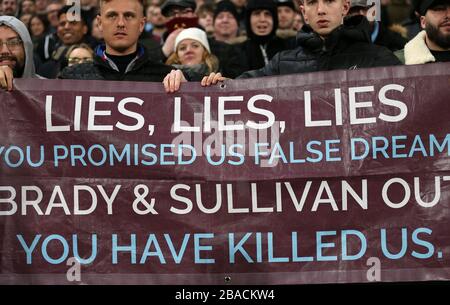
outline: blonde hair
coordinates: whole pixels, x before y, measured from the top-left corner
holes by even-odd
[[[204,63],[208,68],[208,73],[217,72],[219,67],[219,62],[218,58],[214,55],[208,52],[204,46],[202,45],[204,51],[202,59],[202,63]],[[169,57],[166,62],[167,65],[172,65],[177,64],[181,65],[180,59],[177,54],[178,50],[177,51],[172,53]]]

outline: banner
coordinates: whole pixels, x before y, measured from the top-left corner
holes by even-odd
[[[16,80],[14,92],[0,92],[0,284],[7,284],[215,284],[284,284],[450,280],[450,63],[415,66],[389,67],[348,71],[336,71],[232,81],[205,89],[197,83],[184,83],[179,93],[167,94],[160,83],[48,80]]]

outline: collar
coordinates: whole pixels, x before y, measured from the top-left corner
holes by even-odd
[[[108,57],[106,53],[106,46],[107,45],[103,44],[97,47],[95,52],[97,57],[101,58],[101,59],[104,63],[109,65],[112,69],[118,72],[119,72],[119,70],[116,64],[109,58]],[[144,53],[145,53],[145,49],[142,45],[138,44],[138,51],[136,56],[129,64],[126,69],[125,73],[129,72],[130,71],[134,68],[136,61],[142,57],[143,57]]]

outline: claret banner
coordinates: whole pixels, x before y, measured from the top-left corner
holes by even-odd
[[[450,63],[325,72],[245,80],[233,80],[206,89],[195,83],[183,83],[179,93],[167,94],[160,83],[47,80],[16,80],[13,92],[0,91],[0,284],[292,284],[450,280]]]

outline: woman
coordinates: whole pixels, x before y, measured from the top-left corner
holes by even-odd
[[[48,33],[49,27],[49,23],[46,16],[41,14],[34,14],[30,19],[29,23],[28,24],[28,29],[34,45],[36,47],[38,41],[42,38]]]
[[[84,43],[73,45],[67,50],[66,57],[68,65],[69,66],[82,63],[91,62],[93,61],[94,53],[94,52],[90,47],[90,46]]]
[[[200,81],[202,77],[218,71],[219,62],[216,56],[211,53],[206,33],[204,31],[197,28],[188,28],[180,32],[175,41],[174,53],[167,59],[166,64],[171,65],[178,69],[181,69],[184,73],[188,75],[191,81]]]

